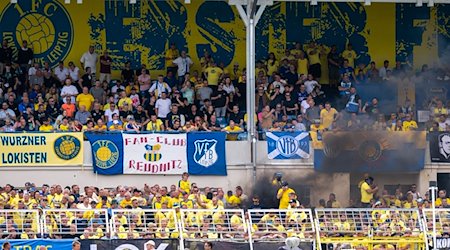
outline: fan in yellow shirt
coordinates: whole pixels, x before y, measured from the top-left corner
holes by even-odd
[[[86,110],[89,111],[90,111],[92,107],[95,100],[93,96],[89,93],[89,89],[87,87],[83,87],[83,93],[79,94],[76,98],[76,103],[78,108],[82,107],[80,106],[85,106]]]
[[[357,55],[355,51],[353,50],[352,46],[353,45],[349,43],[347,46],[347,49],[342,52],[342,58],[347,59],[350,67],[355,68],[355,60],[357,57]]]
[[[417,125],[416,121],[412,120],[412,118],[411,114],[406,114],[405,121],[403,121],[403,123],[402,128],[403,126],[403,131],[407,131],[416,130],[418,129],[418,125]]]
[[[189,180],[189,174],[186,172],[185,171],[182,175],[182,179],[178,182],[178,187],[180,191],[180,192],[184,192],[189,194],[190,192],[191,184]]]
[[[205,74],[209,85],[212,86],[217,86],[219,82],[219,80],[222,76],[223,74],[223,70],[220,68],[216,66],[218,65],[214,62],[212,62],[210,67],[207,67],[205,70]]]
[[[289,196],[291,193],[295,193],[295,190],[289,188],[288,183],[285,181],[282,182],[282,187],[278,190],[277,195],[277,199],[279,199],[280,200],[279,205],[279,209],[286,209],[289,207],[289,203],[290,199]]]
[[[325,103],[325,108],[320,111],[320,115],[321,123],[325,129],[329,129],[333,122],[336,118],[338,114],[337,110],[334,108],[332,108],[330,103],[328,102]]]

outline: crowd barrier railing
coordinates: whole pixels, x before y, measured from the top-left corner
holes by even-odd
[[[323,246],[331,245],[335,248],[353,249],[357,248],[366,249],[426,249],[426,239],[424,233],[423,223],[418,209],[394,209],[376,208],[374,209],[316,209],[315,213],[316,227],[320,236],[318,245],[321,250]]]
[[[117,209],[111,210],[111,236],[120,239],[128,239],[151,238],[162,239],[179,238],[179,224],[177,212],[175,210],[167,209],[142,209],[139,208],[135,209]]]
[[[377,249],[394,247],[398,249],[424,249],[428,247],[427,240],[431,238],[433,230],[433,223],[435,223],[438,238],[450,234],[450,209],[436,209],[436,220],[432,221],[432,209],[424,209],[421,215],[418,209],[315,209],[313,213],[312,209],[262,209],[245,211],[241,209],[167,209],[163,210],[151,209],[88,209],[0,210],[0,232],[3,239],[10,235],[24,239],[53,238],[75,238],[95,240],[100,239],[178,239],[181,245],[198,245],[200,241],[222,241],[249,244],[251,249],[261,243],[280,244],[287,238],[294,237],[305,243],[316,245],[318,249],[331,246],[341,249]]]
[[[441,249],[450,248],[450,239],[449,241],[450,233],[450,208],[436,208],[435,211],[435,218],[433,221],[433,209],[423,209],[422,212],[424,224],[424,232],[426,236],[427,241],[430,246],[433,246],[433,235],[436,234],[436,248]]]
[[[0,210],[0,238],[3,239],[16,239],[14,238],[31,239],[40,238],[42,231],[42,224],[40,221],[40,210]]]
[[[68,238],[72,236],[77,237],[93,239],[107,238],[110,237],[110,223],[108,211],[107,209],[44,209],[42,216],[42,224],[44,237],[60,238]]]

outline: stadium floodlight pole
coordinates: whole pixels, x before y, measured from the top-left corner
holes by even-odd
[[[432,205],[432,212],[433,230],[432,238],[433,242],[433,250],[437,250],[437,241],[436,222],[436,206],[435,202],[436,198],[436,193],[438,189],[436,181],[430,181],[429,185],[429,189],[431,193]]]

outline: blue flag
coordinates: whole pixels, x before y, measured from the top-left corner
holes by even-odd
[[[310,157],[309,140],[309,132],[267,132],[268,158],[271,159],[302,159]]]
[[[11,245],[11,249],[39,249],[41,246],[45,246],[47,250],[48,249],[69,250],[73,249],[72,248],[72,244],[73,240],[71,239],[68,240],[66,239],[50,240],[52,239],[37,239],[33,240],[8,240],[8,241]],[[4,240],[0,240],[0,246],[6,241]]]
[[[91,145],[92,149],[92,155],[94,171],[96,173],[104,175],[110,175],[123,174],[123,142],[122,133],[96,133],[86,132],[85,134]]]
[[[227,175],[225,145],[226,133],[220,132],[192,132],[187,134],[187,150],[188,170],[189,174],[196,175]]]

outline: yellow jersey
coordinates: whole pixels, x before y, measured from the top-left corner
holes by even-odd
[[[76,97],[76,102],[78,103],[78,107],[85,106],[87,111],[90,111],[93,103],[95,99],[94,98],[91,94],[82,94],[84,93],[80,94]]]
[[[270,77],[274,72],[278,72],[279,64],[279,62],[275,60],[275,61],[271,59],[270,58],[267,62],[266,67],[267,65],[267,73]]]
[[[221,68],[217,67],[209,67],[205,69],[205,73],[207,74],[207,80],[209,85],[217,86],[221,75],[223,72],[223,70]]]
[[[366,191],[369,189],[371,189],[369,185],[365,182],[364,181],[361,185],[360,192],[361,190],[361,202],[364,203],[370,203],[370,202],[373,198],[373,194]]]
[[[335,117],[338,113],[336,109],[332,108],[328,111],[329,110],[325,109],[326,108],[322,109],[320,113],[320,117],[322,120],[322,124],[324,128],[329,128],[334,120]]]
[[[306,58],[302,58],[304,59],[298,59],[297,64],[297,73],[301,75],[301,74],[308,75],[308,59]]]
[[[417,123],[415,121],[411,120],[412,121],[403,121],[403,131],[409,131],[417,129],[418,127]]]
[[[191,183],[187,180],[188,181],[180,180],[178,184],[178,187],[184,191],[189,194],[190,192]]]
[[[342,58],[347,59],[349,63],[349,66],[353,68],[355,67],[355,65],[354,63],[357,56],[355,51],[353,50],[349,50],[347,49],[342,52]]]
[[[289,188],[285,191],[283,193],[283,189],[281,187],[278,191],[278,194],[282,194],[280,199],[279,208],[280,209],[287,209],[289,206],[289,194],[291,193],[295,193],[295,191],[293,189]]]

